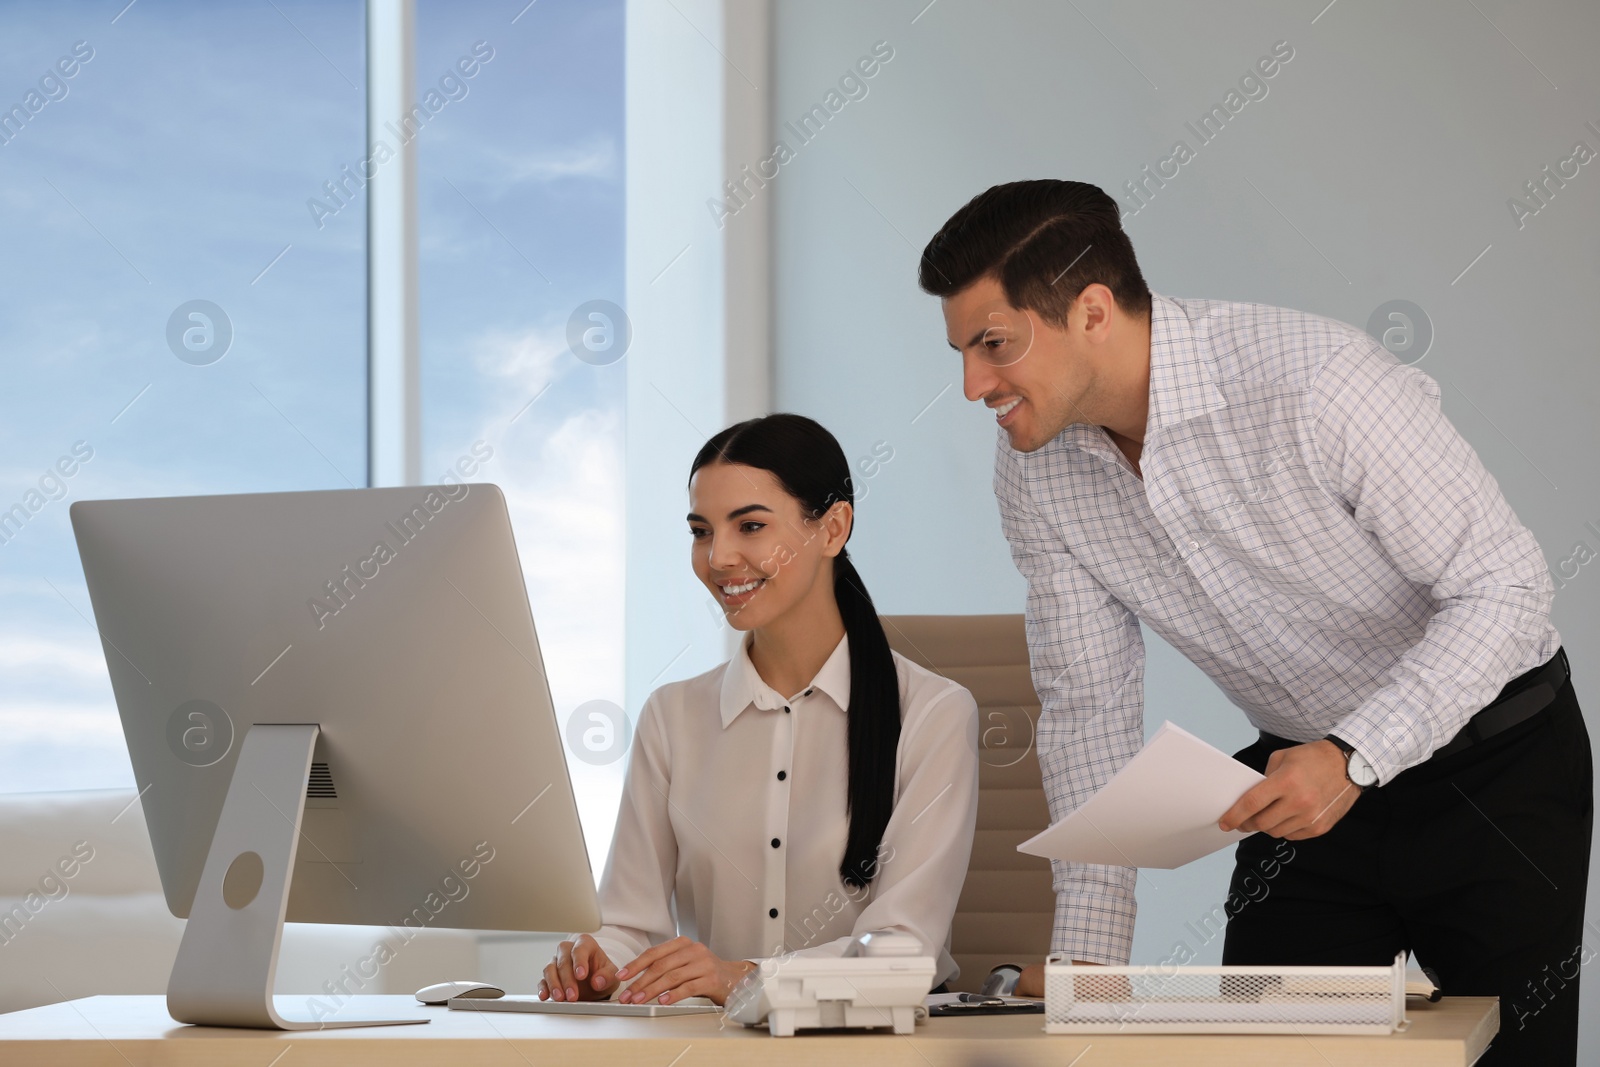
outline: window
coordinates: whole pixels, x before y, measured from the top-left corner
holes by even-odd
[[[67,509],[74,499],[345,487],[365,482],[365,210],[347,175],[361,161],[365,139],[364,7],[354,0],[275,0],[275,5],[200,5],[147,0],[124,9],[9,4],[0,17],[0,237],[9,253],[0,263],[0,643],[0,791],[132,786],[133,780],[71,532]]]
[[[366,11],[356,0],[242,8],[147,1],[91,19],[85,11],[13,6],[0,15],[0,182],[8,256],[0,300],[0,445],[7,460],[0,498],[0,774],[4,792],[134,785],[67,513],[73,499],[351,487],[367,483],[367,186],[383,139],[414,141],[418,180],[422,481],[455,474],[501,485],[507,496],[558,714],[567,729],[573,777],[597,867],[608,846],[629,735],[623,696],[624,357],[631,334],[623,304],[623,1],[523,7],[421,0],[415,13],[415,109],[394,131],[366,131]]]
[[[629,330],[623,304],[623,1],[517,5],[419,0],[416,38],[417,98],[432,115],[417,133],[423,480],[436,480],[445,470],[474,470],[468,480],[492,481],[504,489],[559,720],[568,727],[569,764],[597,875],[609,847],[629,735],[621,711],[623,688],[625,361]]]

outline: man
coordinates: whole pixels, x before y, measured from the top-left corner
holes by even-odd
[[[1348,325],[1287,309],[1156,296],[1146,286],[1112,197],[1083,182],[1029,181],[993,187],[959,210],[927,245],[920,266],[921,287],[942,299],[949,343],[963,355],[965,396],[994,410],[1000,430],[993,487],[1014,561],[1028,582],[1027,627],[1033,680],[1042,703],[1037,752],[1055,820],[1093,794],[1143,744],[1143,622],[1204,670],[1262,733],[1238,758],[1267,775],[1221,818],[1221,828],[1259,832],[1239,843],[1223,958],[1229,964],[1387,964],[1407,948],[1436,973],[1446,995],[1500,995],[1502,1028],[1485,1063],[1574,1063],[1576,1055],[1578,968],[1593,811],[1590,745],[1549,610],[1554,591],[1542,554],[1472,450],[1440,412],[1438,385]],[[1134,927],[1134,869],[1057,863],[1053,950],[1087,963],[1126,963]],[[1274,869],[1268,894],[1237,892],[1252,869]],[[1275,838],[1295,842],[1291,861],[1274,863]],[[1041,988],[1038,965],[1025,973],[1023,987]]]

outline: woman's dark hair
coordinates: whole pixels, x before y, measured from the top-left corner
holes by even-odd
[[[1138,265],[1131,243],[1122,229],[1117,202],[1095,185],[1075,181],[1031,180],[993,186],[961,207],[926,245],[919,267],[919,284],[924,291],[943,298],[955,295],[987,275],[997,279],[1012,307],[1032,310],[1056,326],[1065,326],[1069,307],[1086,286],[1097,282],[1108,286],[1122,310],[1137,317],[1150,314],[1151,294]]]
[[[878,869],[877,852],[893,808],[896,757],[901,726],[899,681],[890,647],[870,596],[843,547],[834,559],[834,593],[847,635],[850,664],[849,706],[847,710],[849,832],[839,872],[845,885],[858,889],[872,882]],[[840,500],[854,504],[850,469],[841,447],[830,432],[813,420],[796,414],[779,413],[735,424],[714,435],[701,449],[691,465],[690,480],[702,467],[719,462],[748,466],[770,472],[810,517],[819,517]]]

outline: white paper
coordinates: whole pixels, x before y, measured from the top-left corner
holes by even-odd
[[[1245,831],[1222,832],[1216,824],[1222,815],[1263,776],[1169,721],[1164,723],[1146,745],[1095,794],[1065,818],[1017,847],[1020,852],[1065,861],[1168,869],[1179,867],[1249,836]]]

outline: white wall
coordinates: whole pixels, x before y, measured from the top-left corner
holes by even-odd
[[[946,347],[937,301],[915,287],[921,247],[956,207],[992,183],[1051,176],[1091,181],[1115,194],[1181,138],[1198,145],[1184,125],[1209,110],[1276,41],[1290,41],[1295,57],[1126,225],[1152,288],[1161,293],[1289,305],[1363,325],[1378,306],[1397,297],[1422,306],[1436,333],[1422,367],[1443,384],[1446,411],[1476,448],[1557,569],[1580,542],[1600,554],[1600,433],[1596,426],[1600,161],[1587,165],[1519,230],[1506,201],[1579,140],[1600,151],[1600,75],[1590,52],[1600,33],[1600,9],[1578,3],[1340,4],[1043,2],[778,0],[775,10],[774,132],[812,106],[875,41],[889,41],[895,56],[781,172],[773,187],[775,403],[828,424],[854,459],[887,441],[895,457],[870,481],[851,548],[884,612],[1020,612],[1025,588],[1009,562],[989,485],[994,429],[987,413],[961,399],[957,358]],[[1231,858],[1226,852],[1177,872],[1143,872],[1135,960],[1159,961],[1195,919],[1224,897]],[[1223,747],[1244,745],[1254,732],[1200,673],[1149,634],[1148,725],[1170,718]],[[1600,561],[1568,570],[1555,610],[1583,694],[1600,707]],[[1583,1062],[1600,1061],[1600,1026],[1588,1026]],[[1600,908],[1591,892],[1589,941],[1600,950]],[[1586,1017],[1600,1011],[1600,991],[1588,982]],[[1202,961],[1220,959],[1220,939],[1203,948]]]

